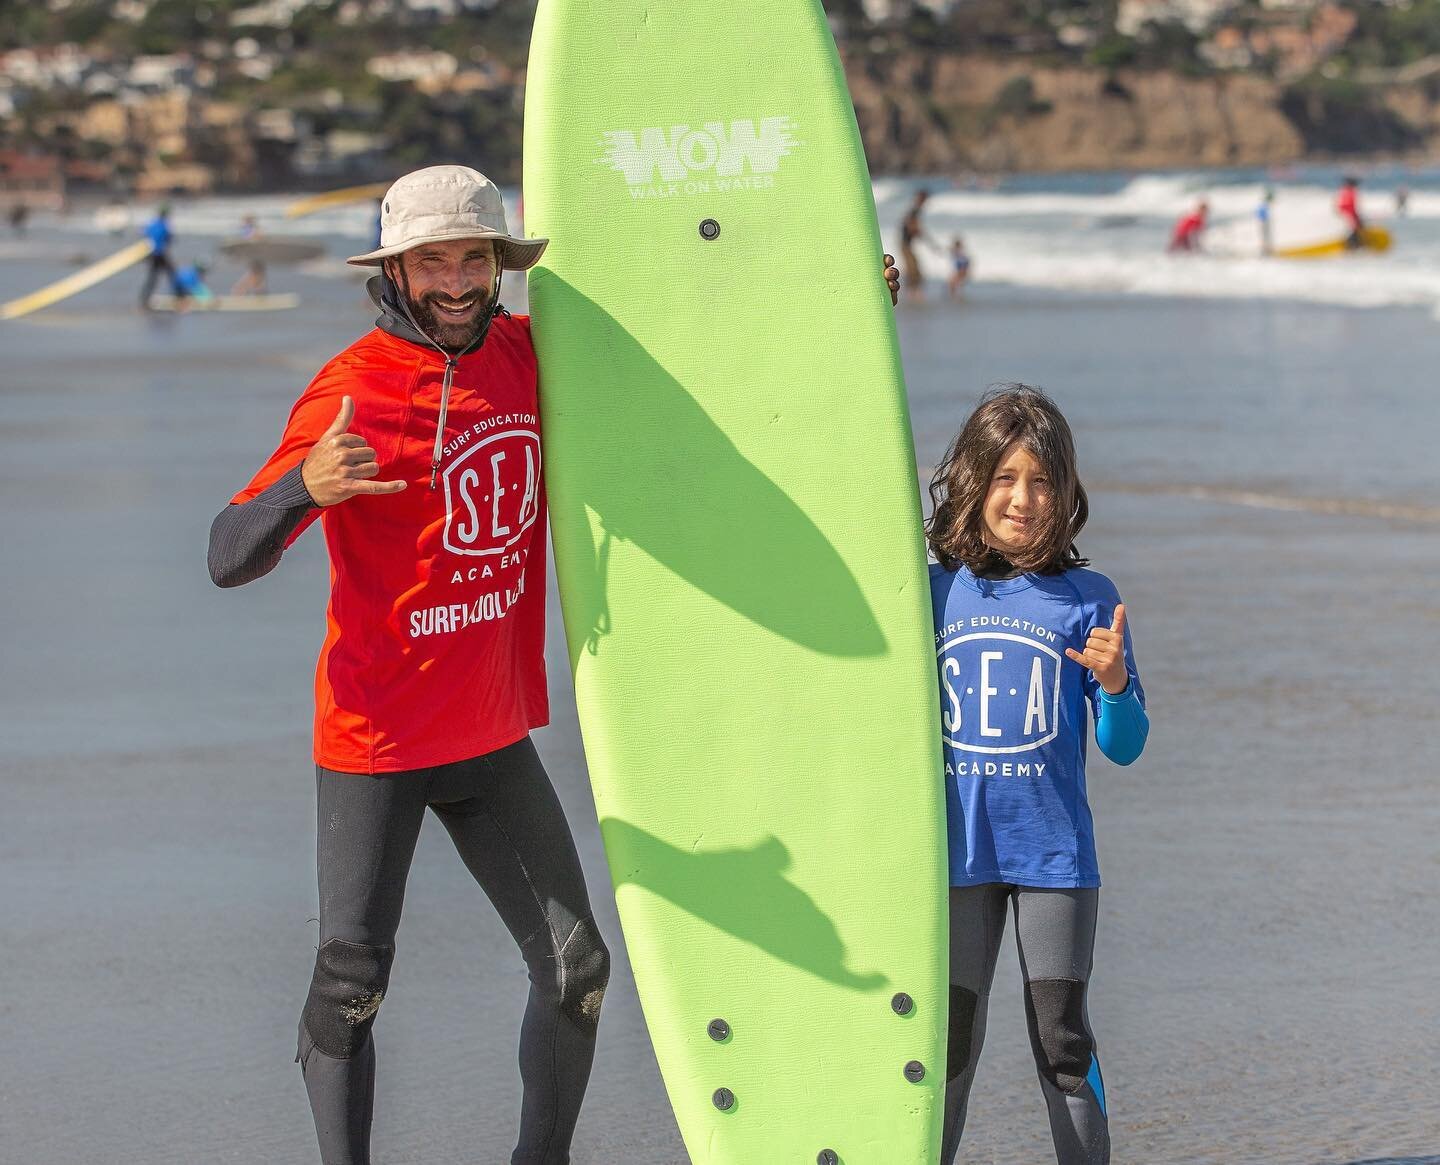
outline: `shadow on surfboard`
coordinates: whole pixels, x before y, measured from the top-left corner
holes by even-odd
[[[593,360],[628,370],[625,380],[636,396],[603,402],[603,408],[635,413],[632,442],[655,441],[642,459],[670,468],[665,496],[635,486],[632,463],[618,459],[610,473],[592,475],[587,495],[573,498],[565,489],[551,490],[551,508],[580,505],[597,515],[604,533],[591,565],[589,635],[571,637],[572,666],[581,649],[597,654],[614,621],[605,599],[607,565],[615,540],[631,542],[696,588],[781,637],[824,654],[841,657],[873,657],[888,651],[886,638],[852,571],[824,534],[782,488],[745,457],[699,403],[607,312],[553,273],[541,271],[530,278],[547,280],[547,314],[594,338]]]
[[[847,965],[846,950],[832,919],[817,907],[813,899],[784,875],[792,863],[789,849],[774,835],[749,847],[711,850],[675,847],[627,821],[611,817],[599,822],[617,884],[637,885],[727,933],[783,961],[837,985],[867,991],[883,988],[889,981],[884,974],[859,972]],[[756,902],[767,903],[764,912],[753,909]]]

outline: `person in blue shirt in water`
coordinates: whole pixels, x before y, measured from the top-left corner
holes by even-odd
[[[1270,256],[1273,252],[1273,207],[1275,196],[1273,188],[1267,186],[1263,192],[1261,200],[1256,209],[1256,217],[1260,234],[1260,248],[1262,256]]]
[[[1106,1100],[1086,1005],[1100,884],[1085,772],[1089,720],[1094,717],[1096,744],[1112,761],[1127,765],[1139,757],[1149,729],[1124,606],[1112,581],[1087,567],[1074,542],[1088,517],[1088,499],[1077,472],[1072,432],[1056,405],[1038,389],[1013,384],[989,393],[957,435],[929,486],[934,506],[926,534],[936,561],[930,568],[940,699],[949,845],[951,950],[950,1025],[942,1163],[954,1162],[963,1131],[1007,909],[1014,914],[1031,1042],[1059,1165],[1105,1165],[1111,1159]]]
[[[169,255],[174,239],[169,223],[170,207],[162,203],[155,216],[142,230],[142,235],[150,241],[152,248],[148,261],[145,278],[140,295],[140,307],[147,310],[158,279],[162,273],[168,278],[173,293],[178,297],[184,297],[177,282],[177,273]]]

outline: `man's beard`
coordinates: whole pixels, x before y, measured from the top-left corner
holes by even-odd
[[[406,293],[412,315],[422,331],[439,346],[450,352],[465,352],[480,338],[486,326],[488,315],[483,305],[488,304],[490,292],[488,288],[471,289],[459,302],[448,296],[432,292],[424,294],[417,300],[410,296],[407,286]],[[478,303],[483,306],[468,323],[455,323],[441,318],[433,306],[434,301]]]

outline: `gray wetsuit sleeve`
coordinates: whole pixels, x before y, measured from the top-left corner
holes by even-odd
[[[208,562],[211,579],[220,587],[237,587],[265,575],[279,562],[287,539],[315,505],[303,482],[301,463],[297,465],[249,502],[228,505],[214,520],[210,532]]]

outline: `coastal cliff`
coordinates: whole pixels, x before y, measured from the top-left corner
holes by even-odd
[[[1361,92],[1290,88],[1256,74],[1224,73],[1193,77],[1172,71],[1109,71],[1081,66],[1037,67],[1023,60],[911,52],[847,59],[847,74],[870,164],[876,173],[1161,168],[1195,166],[1255,166],[1295,161],[1305,157],[1371,153],[1418,153],[1440,146],[1440,105],[1423,84],[1391,85]]]

